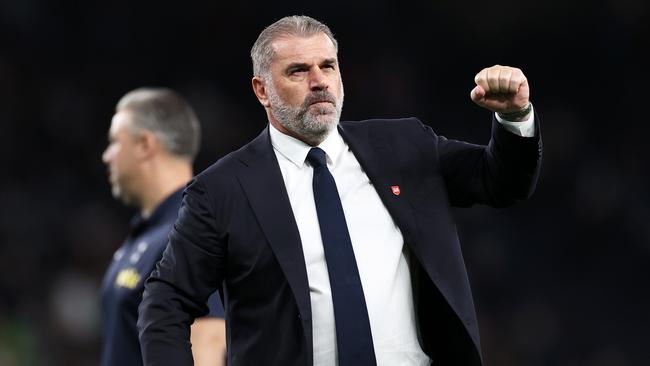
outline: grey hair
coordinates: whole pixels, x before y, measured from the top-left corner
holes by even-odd
[[[153,132],[159,140],[166,151],[192,163],[198,152],[200,143],[201,133],[199,121],[194,111],[187,101],[174,91],[167,88],[154,88],[144,87],[130,91],[120,99],[116,106],[116,111],[130,110],[133,114],[133,128],[142,129]]]
[[[253,72],[255,76],[267,76],[270,70],[269,69],[274,56],[274,51],[272,44],[276,39],[285,36],[292,36],[309,37],[321,33],[326,34],[332,41],[337,52],[338,52],[338,44],[333,34],[328,26],[310,17],[302,15],[294,16],[285,17],[266,27],[259,35],[251,50],[251,57],[253,65]]]

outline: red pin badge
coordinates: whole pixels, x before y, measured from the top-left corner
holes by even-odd
[[[401,188],[397,185],[393,185],[395,186],[391,186],[392,193],[397,196],[399,196],[401,192],[400,189]]]

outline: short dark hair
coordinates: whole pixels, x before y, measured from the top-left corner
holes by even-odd
[[[333,34],[327,25],[310,17],[302,15],[294,15],[285,17],[266,27],[259,35],[251,50],[251,57],[253,65],[253,72],[255,76],[263,76],[267,74],[271,62],[274,56],[274,51],[272,47],[272,42],[276,39],[283,36],[296,36],[307,37],[321,33],[326,34],[332,41],[336,50],[338,51],[338,44]]]
[[[188,102],[177,93],[171,89],[159,87],[142,87],[129,92],[120,99],[116,106],[116,111],[129,110],[134,114],[133,127],[151,131],[156,135],[165,149],[172,154],[184,158],[192,164],[198,152],[200,143],[200,125],[196,114]]]

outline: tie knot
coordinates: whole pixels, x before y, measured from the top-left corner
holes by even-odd
[[[307,156],[306,160],[315,168],[318,167],[326,167],[327,165],[326,160],[326,156],[325,152],[321,149],[317,147],[313,148],[312,147]]]

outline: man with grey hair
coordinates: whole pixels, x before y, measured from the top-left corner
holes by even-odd
[[[270,125],[252,142],[222,159],[196,177],[187,187],[179,218],[170,235],[170,246],[147,282],[138,324],[146,366],[192,364],[185,336],[192,319],[204,313],[198,305],[216,288],[223,285],[227,315],[228,361],[233,365],[454,365],[482,365],[476,314],[450,206],[482,204],[498,207],[511,205],[532,195],[537,179],[541,154],[539,121],[530,104],[528,81],[520,69],[497,65],[479,71],[470,95],[472,101],[492,112],[492,140],[485,146],[446,139],[415,118],[340,122],[344,93],[337,55],[338,45],[330,29],[322,23],[306,16],[285,17],[263,30],[252,48],[254,93],[265,110]]]
[[[102,283],[103,335],[101,366],[143,365],[136,325],[138,306],[142,298],[144,282],[151,272],[166,246],[168,234],[177,216],[181,200],[181,191],[193,174],[192,165],[200,145],[200,125],[195,113],[188,103],[172,90],[164,88],[140,88],[127,93],[117,104],[109,132],[109,144],[102,157],[108,167],[113,196],[126,204],[139,210],[132,222],[129,236],[114,255]],[[211,316],[197,319],[191,330],[195,359],[198,365],[221,365],[225,359],[225,334],[222,307],[217,293],[208,302]]]

